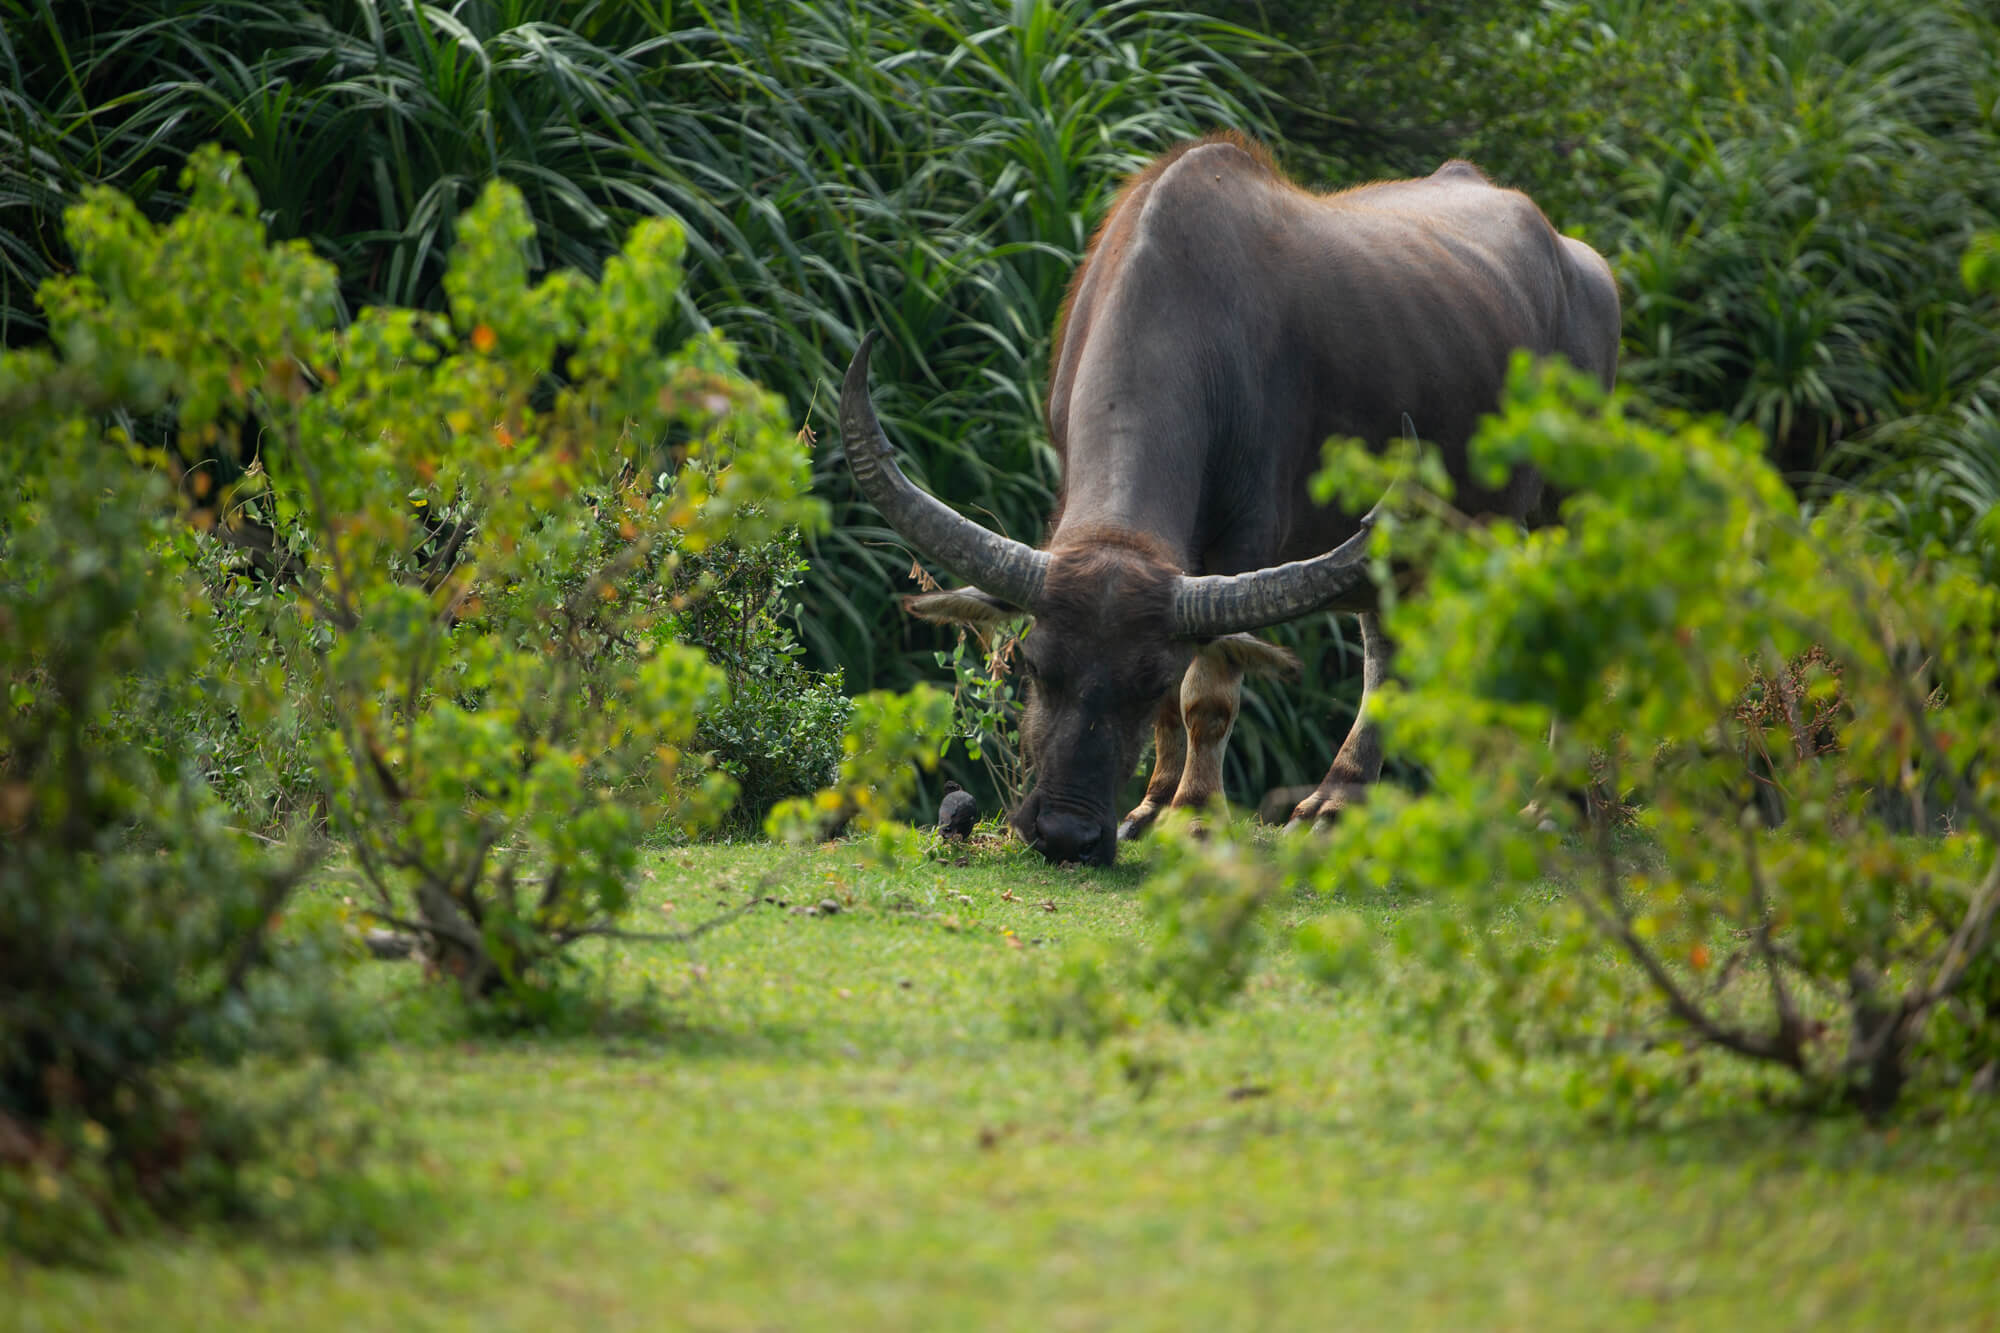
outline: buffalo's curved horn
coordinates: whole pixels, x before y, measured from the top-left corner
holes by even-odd
[[[868,389],[870,354],[879,333],[871,331],[863,338],[846,373],[840,400],[841,433],[848,462],[860,487],[891,527],[924,555],[979,588],[1025,610],[1033,610],[1040,599],[1050,557],[1046,553],[993,532],[959,514],[915,486],[901,473],[872,405]]]
[[[1171,613],[1174,632],[1178,637],[1208,637],[1237,633],[1289,621],[1327,607],[1367,578],[1367,545],[1381,506],[1379,502],[1361,521],[1360,530],[1335,549],[1317,557],[1235,575],[1181,576],[1175,583]]]

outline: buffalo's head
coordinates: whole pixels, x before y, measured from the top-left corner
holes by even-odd
[[[907,598],[905,607],[928,620],[985,625],[1029,615],[1035,620],[1015,659],[1028,682],[1021,742],[1037,787],[1010,819],[1019,835],[1051,860],[1111,864],[1116,852],[1115,801],[1133,771],[1156,707],[1181,678],[1193,653],[1213,641],[1308,614],[1337,600],[1364,577],[1368,520],[1357,535],[1323,557],[1236,575],[1192,576],[1177,568],[1161,542],[1125,529],[1070,529],[1048,550],[1039,550],[984,529],[918,489],[898,470],[869,398],[867,380],[874,333],[863,340],[845,376],[840,407],[842,439],[858,484],[894,529],[922,553],[975,586]]]

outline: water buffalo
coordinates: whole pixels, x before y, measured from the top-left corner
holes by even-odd
[[[1222,746],[1236,717],[1243,674],[1287,670],[1291,656],[1243,633],[1323,610],[1362,612],[1364,694],[1358,718],[1321,785],[1295,808],[1294,824],[1329,819],[1379,776],[1382,755],[1366,702],[1389,664],[1364,561],[1368,518],[1313,503],[1307,485],[1329,436],[1390,441],[1409,423],[1441,449],[1463,508],[1522,520],[1538,500],[1540,479],[1523,471],[1496,492],[1471,483],[1465,449],[1479,415],[1494,408],[1513,349],[1561,355],[1610,383],[1617,357],[1620,303],[1608,265],[1586,244],[1560,236],[1529,198],[1454,160],[1427,177],[1314,195],[1290,182],[1255,143],[1226,134],[1173,148],[1125,183],[1073,279],[1055,339],[1047,420],[1064,468],[1061,494],[1042,550],[991,532],[914,487],[897,468],[868,396],[869,334],[845,374],[841,434],[857,482],[889,523],[918,551],[973,585],[906,599],[912,613],[941,622],[982,623],[1032,615],[1019,657],[1028,682],[1022,747],[1038,785],[1011,818],[1016,832],[1051,859],[1110,864],[1119,837],[1135,835],[1164,805],[1199,805],[1218,794]],[[1159,757],[1144,802],[1118,827],[1113,804],[1136,763],[1150,721]]]

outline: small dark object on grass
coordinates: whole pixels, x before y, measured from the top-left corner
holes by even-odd
[[[978,813],[975,799],[955,782],[949,780],[944,783],[945,793],[938,812],[938,828],[945,837],[962,841],[970,835],[977,821]]]

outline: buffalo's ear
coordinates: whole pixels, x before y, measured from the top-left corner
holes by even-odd
[[[975,587],[967,587],[905,596],[902,600],[904,610],[910,614],[935,623],[991,627],[1024,617],[1027,613],[998,598]]]
[[[1244,632],[1216,638],[1201,645],[1197,650],[1200,655],[1229,665],[1252,677],[1271,677],[1296,680],[1300,673],[1300,661],[1290,649],[1262,641]]]

